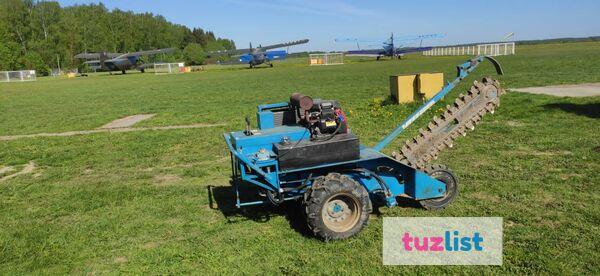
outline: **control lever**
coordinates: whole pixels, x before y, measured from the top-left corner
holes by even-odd
[[[246,131],[245,129],[244,133],[246,136],[250,136],[253,135],[253,134],[250,128],[250,121],[249,117],[246,116],[245,118],[246,126]]]

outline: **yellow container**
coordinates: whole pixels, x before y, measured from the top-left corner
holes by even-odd
[[[418,89],[419,95],[421,99],[430,99],[438,93],[443,87],[444,78],[443,73],[420,73],[418,77]]]
[[[408,103],[414,101],[416,91],[418,91],[417,86],[417,74],[409,74],[407,75],[400,75],[390,76],[390,92],[392,97],[396,103]]]

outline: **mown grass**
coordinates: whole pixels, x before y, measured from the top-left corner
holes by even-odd
[[[7,274],[32,272],[38,274],[79,273],[269,273],[310,274],[442,273],[599,274],[599,221],[600,124],[598,117],[600,98],[562,98],[511,92],[504,96],[496,114],[485,118],[475,131],[457,141],[454,148],[444,151],[439,162],[450,166],[460,178],[461,194],[450,207],[440,212],[430,212],[414,207],[381,209],[382,215],[371,217],[369,226],[354,239],[324,243],[307,235],[294,204],[281,209],[257,208],[239,212],[225,206],[230,172],[228,154],[220,133],[242,129],[244,116],[253,116],[257,104],[285,101],[292,92],[300,91],[311,96],[339,100],[348,112],[351,126],[365,144],[372,145],[412,111],[417,105],[386,105],[389,74],[442,70],[450,80],[455,66],[467,57],[424,57],[410,54],[405,60],[380,62],[352,59],[342,66],[308,67],[305,60],[290,60],[270,68],[251,70],[236,68],[178,75],[129,74],[124,76],[94,75],[87,78],[67,79],[42,78],[33,83],[0,84],[0,135],[10,135],[92,129],[118,118],[138,113],[157,113],[155,117],[139,124],[145,126],[224,122],[226,126],[198,129],[120,133],[103,133],[74,137],[31,138],[0,142],[0,165],[18,166],[34,160],[38,168],[31,174],[0,182],[0,273]],[[412,267],[383,266],[381,259],[382,216],[499,216],[504,218],[504,265],[497,267],[434,266]],[[569,83],[600,82],[600,43],[575,43],[517,47],[517,56],[498,57],[507,74],[498,78],[508,88]],[[446,103],[441,103],[415,123],[387,152],[396,149]],[[470,81],[494,73],[491,65],[484,65],[447,98],[447,102],[468,87]],[[214,185],[221,209],[210,209],[207,188]]]

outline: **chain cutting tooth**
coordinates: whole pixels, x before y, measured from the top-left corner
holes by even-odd
[[[435,124],[433,122],[429,122],[427,127],[429,131],[430,131],[435,128]]]
[[[452,149],[454,140],[461,135],[466,137],[467,129],[474,130],[475,126],[481,121],[481,117],[487,113],[494,113],[495,108],[499,106],[499,96],[506,92],[500,88],[498,81],[489,78],[484,78],[481,82],[475,81],[466,94],[461,94],[457,97],[452,105],[447,105],[445,111],[439,116],[434,116],[425,129],[419,129],[419,135],[415,136],[411,140],[407,140],[400,153],[396,153],[395,159],[416,169],[423,169],[428,167],[427,163],[438,158],[440,151],[447,147]],[[497,96],[493,98],[482,92],[488,89],[493,89],[488,86],[493,86],[498,91]]]

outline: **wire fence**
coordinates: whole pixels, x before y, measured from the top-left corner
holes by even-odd
[[[36,79],[36,71],[34,70],[23,70],[19,71],[0,71],[0,82],[18,82],[35,81]]]
[[[423,52],[423,55],[430,56],[447,56],[470,55],[485,55],[490,56],[511,55],[515,54],[515,42],[508,42],[506,43],[495,43],[472,45],[456,46],[440,47],[436,47],[430,50]]]
[[[178,62],[180,63],[155,63],[154,66],[154,70],[155,74],[171,74],[184,73],[189,71],[187,70],[183,62]]]
[[[342,53],[326,53],[322,54],[311,54],[309,55],[310,59],[310,64],[311,66],[320,65],[336,65],[343,64],[344,62],[344,54]]]

